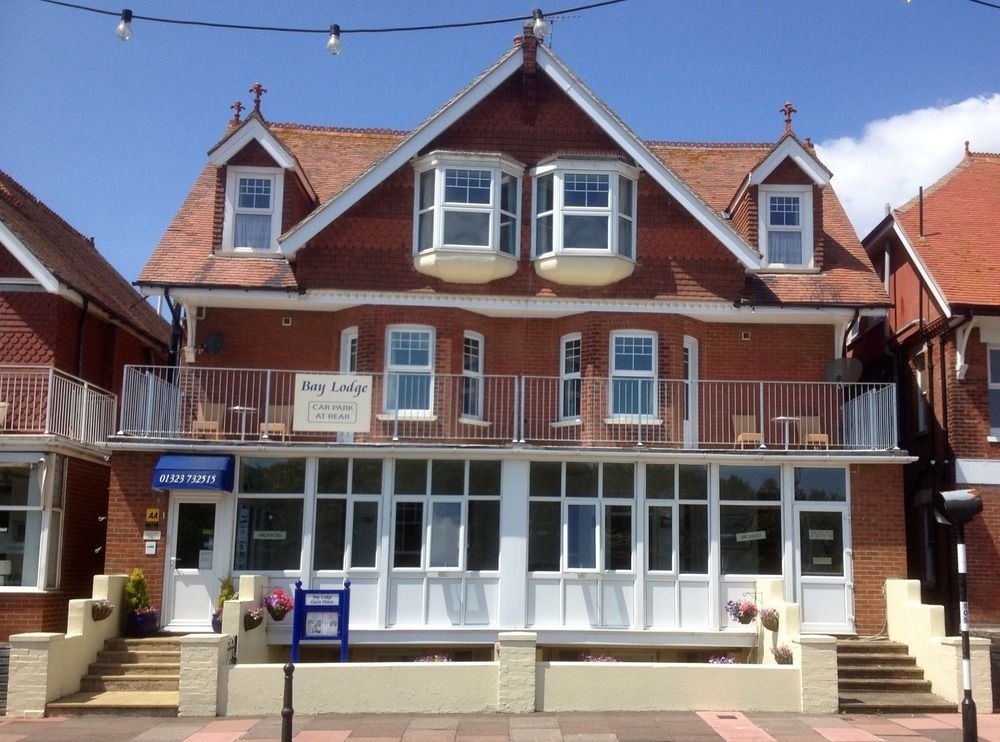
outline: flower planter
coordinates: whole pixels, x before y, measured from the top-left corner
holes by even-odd
[[[244,631],[250,631],[260,626],[263,621],[263,615],[258,613],[248,613],[250,612],[244,614],[243,619]]]
[[[91,609],[92,619],[95,621],[100,621],[104,620],[110,616],[114,609],[112,604],[105,602],[100,602],[91,604]]]
[[[778,631],[779,625],[779,619],[776,611],[772,613],[761,613],[761,622],[764,628],[770,631],[774,632]]]
[[[214,633],[222,633],[222,611],[213,612],[211,619],[211,626]]]
[[[282,621],[286,616],[288,611],[284,608],[279,606],[267,606],[267,609],[270,616],[274,621]]]
[[[125,629],[126,635],[132,637],[143,637],[155,634],[158,629],[158,613],[156,610],[140,613],[131,613],[126,616]]]
[[[755,616],[749,613],[744,613],[739,616],[738,620],[740,624],[744,624],[745,625],[749,624],[754,620]]]

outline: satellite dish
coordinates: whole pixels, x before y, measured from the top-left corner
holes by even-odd
[[[860,361],[855,358],[838,358],[830,362],[825,369],[825,379],[830,382],[855,382],[860,379],[863,371],[863,367]]]
[[[206,336],[200,346],[200,350],[204,351],[210,355],[213,355],[221,351],[224,345],[225,339],[225,335],[221,332],[214,332]]]

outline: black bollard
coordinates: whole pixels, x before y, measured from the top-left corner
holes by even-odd
[[[288,663],[284,665],[284,685],[283,706],[281,712],[282,721],[281,742],[292,742],[292,723],[294,712],[292,705],[293,699],[293,682],[294,664]]]
[[[972,678],[969,633],[969,613],[967,591],[967,566],[964,529],[964,524],[959,524],[957,528],[958,537],[957,544],[958,578],[960,609],[960,625],[962,644],[963,690],[963,699],[961,705],[961,709],[963,732],[963,742],[977,742],[978,736],[976,706],[972,696]]]

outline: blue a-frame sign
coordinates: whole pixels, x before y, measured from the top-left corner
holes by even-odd
[[[301,581],[297,579],[294,590],[293,625],[292,650],[291,659],[293,663],[299,662],[299,641],[324,641],[337,640],[340,644],[340,662],[347,662],[349,626],[350,580],[345,580],[343,589],[321,590],[302,590]]]

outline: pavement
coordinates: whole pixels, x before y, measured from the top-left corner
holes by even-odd
[[[676,740],[744,742],[786,741],[791,742],[875,742],[879,740],[959,742],[963,739],[960,714],[877,715],[817,715],[762,713],[731,712],[543,713],[520,715],[484,714],[446,715],[381,714],[377,715],[294,715],[293,738],[296,742],[647,742]],[[118,716],[85,716],[32,719],[0,718],[0,742],[56,740],[138,740],[144,742],[234,742],[238,740],[280,740],[282,720],[276,716],[257,718],[177,718]],[[978,723],[979,740],[1000,742],[1000,714],[979,714]]]

